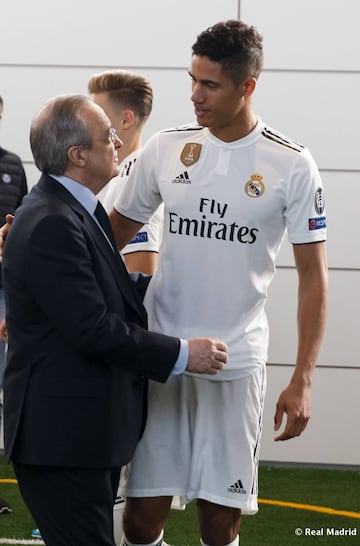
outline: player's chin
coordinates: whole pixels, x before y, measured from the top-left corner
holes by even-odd
[[[119,166],[117,162],[114,162],[113,167],[113,169],[112,178],[118,175],[119,173]]]
[[[197,116],[197,122],[200,126],[205,127],[209,127],[209,123],[205,116],[201,115],[203,116],[198,115],[200,116]]]

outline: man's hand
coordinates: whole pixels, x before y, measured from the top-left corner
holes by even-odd
[[[205,373],[215,375],[218,371],[222,370],[228,359],[228,348],[224,342],[215,338],[192,338],[188,340],[189,354],[186,370],[195,373]]]
[[[290,439],[300,435],[305,429],[310,418],[310,408],[311,404],[310,399],[310,386],[306,387],[297,387],[291,383],[281,394],[276,405],[276,412],[274,418],[274,430],[278,431],[281,426],[284,414],[287,414],[287,419],[284,431],[281,434],[274,438],[275,441],[282,441]]]
[[[7,334],[7,331],[5,319],[2,319],[0,322],[0,341],[5,341],[6,343],[8,338]]]
[[[10,214],[7,214],[5,218],[6,219],[6,223],[0,228],[0,261],[1,261],[3,254],[5,240],[11,224],[13,220],[14,216]]]

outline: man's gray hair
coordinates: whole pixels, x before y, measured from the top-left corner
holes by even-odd
[[[72,146],[82,145],[86,148],[90,148],[92,143],[91,134],[89,129],[85,122],[80,117],[79,112],[82,106],[89,103],[93,104],[91,98],[85,95],[75,94],[59,95],[45,103],[33,120],[30,132],[30,144],[36,166],[41,172],[50,174],[62,175],[66,169],[68,162],[67,151]]]

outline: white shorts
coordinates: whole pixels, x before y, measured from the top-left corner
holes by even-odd
[[[243,514],[253,514],[257,512],[258,474],[258,465],[266,376],[265,366],[261,366],[251,375],[241,379],[230,381],[213,381],[187,375],[171,376],[165,385],[150,381],[148,419],[143,437],[139,443],[131,463],[126,496],[133,497],[180,496],[182,505],[198,497],[223,506],[240,508]]]

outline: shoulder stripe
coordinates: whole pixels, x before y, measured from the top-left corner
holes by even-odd
[[[179,126],[173,128],[169,128],[162,131],[160,131],[164,133],[173,132],[178,132],[195,131],[199,131],[203,129],[203,126],[200,125],[195,122],[190,124]]]
[[[298,152],[301,152],[305,147],[301,144],[290,139],[279,133],[269,129],[269,128],[265,127],[262,132],[262,135],[266,138],[273,141],[278,143],[286,147],[294,150]]]

